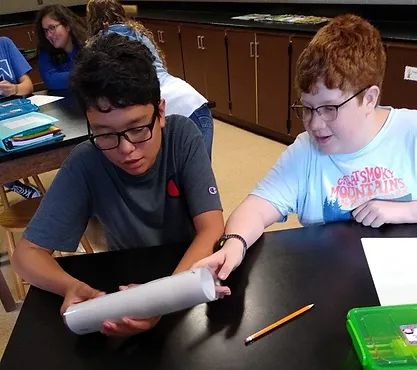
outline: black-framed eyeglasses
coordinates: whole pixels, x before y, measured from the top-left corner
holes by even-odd
[[[346,100],[341,103],[337,105],[324,105],[314,108],[309,107],[299,104],[294,103],[291,108],[296,114],[298,118],[307,123],[311,121],[314,112],[317,112],[318,116],[324,121],[328,122],[336,120],[338,114],[338,110],[344,105],[353,99],[364,91],[370,87],[367,86]]]
[[[129,142],[133,144],[137,144],[148,141],[152,138],[152,134],[158,112],[155,108],[152,118],[151,123],[144,125],[127,129],[119,132],[114,132],[102,134],[95,135],[91,134],[90,125],[88,122],[88,135],[89,139],[96,148],[100,150],[108,150],[116,148],[120,145],[120,139],[122,136]]]
[[[43,31],[46,35],[51,32],[52,33],[54,33],[56,31],[57,27],[58,27],[62,24],[60,23],[56,23],[58,24],[50,25],[46,28],[43,28]]]

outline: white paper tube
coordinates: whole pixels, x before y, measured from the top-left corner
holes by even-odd
[[[124,317],[144,318],[158,316],[177,311],[216,299],[214,278],[207,268],[197,268],[159,279],[121,291],[109,294],[69,306],[64,315],[64,320],[67,326],[76,334],[85,334],[101,330],[103,321],[108,320],[119,321]]]

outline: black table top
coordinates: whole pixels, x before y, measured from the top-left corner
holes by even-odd
[[[163,317],[159,324],[149,332],[126,339],[107,338],[98,333],[78,337],[67,329],[58,313],[62,298],[32,287],[25,301],[0,365],[1,370],[18,370],[41,369],[45,370],[118,369],[167,369],[171,370],[208,369],[281,369],[290,370],[361,369],[345,327],[346,315],[349,309],[354,307],[378,305],[379,303],[360,241],[360,237],[408,237],[417,235],[415,225],[385,226],[379,229],[372,229],[352,223],[337,223],[329,225],[266,233],[248,252],[244,262],[230,277],[228,282],[233,295],[221,300]],[[61,258],[60,262],[66,270],[95,287],[110,292],[116,290],[118,285],[133,282],[144,282],[170,274],[184,250],[183,246],[175,245]],[[248,346],[244,346],[244,339],[249,335],[297,309],[311,303],[316,304],[313,309]]]
[[[0,162],[7,161],[15,158],[19,158],[61,147],[69,145],[77,144],[87,139],[87,128],[85,116],[75,98],[71,96],[64,90],[61,91],[57,90],[49,92],[49,95],[64,96],[64,98],[60,100],[39,107],[39,112],[53,116],[59,120],[55,124],[61,128],[65,135],[64,139],[61,141],[50,143],[40,146],[16,152],[8,153],[0,150]]]

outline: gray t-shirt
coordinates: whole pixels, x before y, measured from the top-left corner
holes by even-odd
[[[77,146],[63,164],[36,213],[24,233],[25,238],[41,247],[63,251],[75,251],[89,219],[94,216],[98,218],[105,231],[109,249],[125,249],[137,247],[146,247],[181,242],[187,245],[192,241],[195,231],[192,218],[207,211],[222,209],[211,165],[200,132],[188,118],[177,115],[166,116],[166,125],[163,129],[161,150],[153,167],[143,175],[135,176],[128,174],[108,160],[104,155],[89,142],[85,142]]]

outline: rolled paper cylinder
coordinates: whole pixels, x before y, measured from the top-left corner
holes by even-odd
[[[69,306],[64,315],[64,322],[75,334],[85,334],[101,330],[102,324],[105,320],[119,321],[124,317],[145,318],[162,315],[191,307],[199,304],[208,302],[216,299],[215,284],[213,276],[207,268],[202,267],[189,270],[170,276],[159,279],[121,291],[102,296],[83,302]]]

